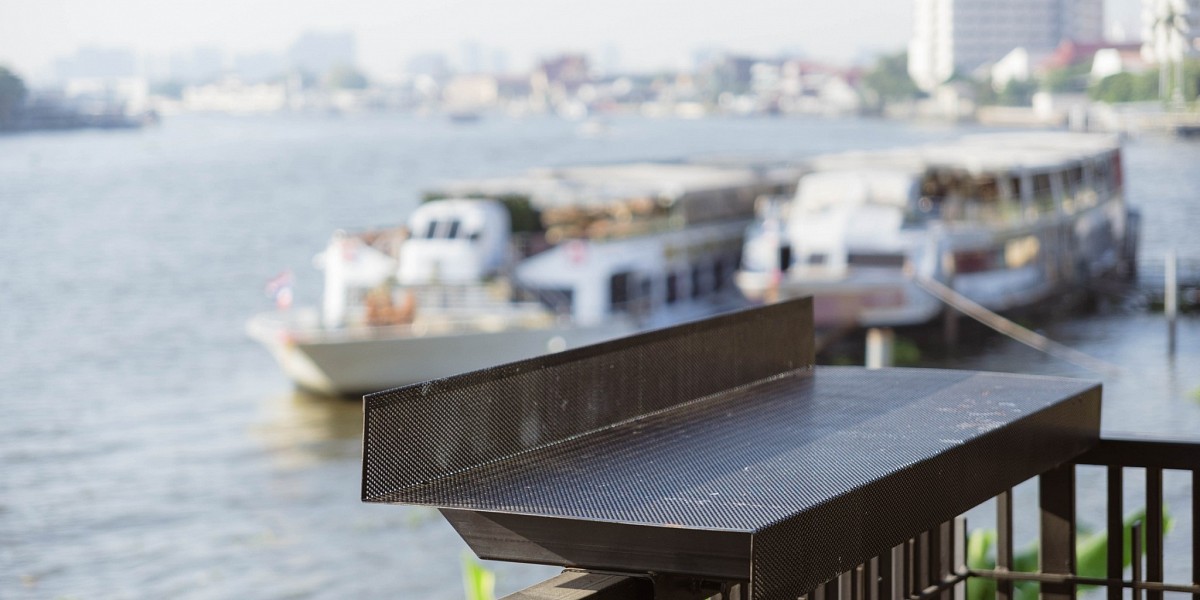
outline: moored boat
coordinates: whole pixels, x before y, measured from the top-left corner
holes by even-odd
[[[406,227],[389,232],[337,233],[317,261],[326,273],[322,309],[289,309],[254,316],[247,326],[249,334],[266,346],[289,377],[301,388],[329,395],[353,395],[451,375],[702,317],[745,303],[733,282],[745,233],[758,197],[791,192],[796,173],[714,165],[641,163],[533,171],[517,177],[456,183],[434,193],[410,215]]]
[[[936,281],[992,311],[1004,311],[1034,304],[1132,264],[1137,237],[1124,200],[1120,149],[1115,137],[1064,132],[974,135],[954,142],[877,152],[832,155],[815,159],[790,202],[765,206],[748,236],[737,284],[748,297],[759,302],[813,294],[816,323],[825,327],[918,325],[934,319],[943,309],[942,303],[927,291],[923,282]]]

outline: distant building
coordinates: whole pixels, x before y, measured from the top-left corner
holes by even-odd
[[[182,95],[182,106],[185,110],[200,112],[218,112],[238,114],[275,112],[287,108],[289,99],[286,85],[281,83],[267,84],[268,83],[247,84],[235,78],[227,78],[218,82],[185,88]]]
[[[499,98],[499,87],[497,79],[493,76],[480,74],[454,76],[443,88],[442,92],[444,105],[451,110],[479,110],[495,105]]]
[[[72,56],[57,59],[54,64],[55,75],[62,80],[91,78],[100,79],[112,79],[133,77],[137,75],[137,61],[132,50],[121,48],[104,48],[92,46],[80,47]]]
[[[1137,43],[1117,42],[1093,43],[1079,43],[1065,40],[1054,52],[1037,63],[1036,69],[1043,72],[1071,67],[1092,61],[1092,68],[1089,76],[1092,82],[1120,72],[1131,71],[1143,71],[1146,65],[1140,54],[1141,45]]]
[[[234,71],[243,81],[254,82],[277,79],[287,72],[286,61],[282,55],[271,52],[257,52],[259,53],[239,54],[234,60],[233,67]]]
[[[316,75],[324,74],[335,66],[352,66],[356,64],[357,56],[357,48],[355,36],[351,33],[329,33],[306,32],[291,45],[286,55],[291,66]]]
[[[538,70],[545,78],[549,84],[560,84],[571,87],[575,87],[589,79],[590,73],[590,64],[586,55],[579,53],[564,53],[564,54],[541,60]]]
[[[412,76],[424,76],[439,82],[448,78],[451,72],[448,59],[444,54],[436,52],[429,52],[412,56],[406,63],[405,72]]]
[[[1098,42],[1102,40],[1104,28],[1103,0],[1013,0],[1002,2],[991,0],[915,0],[913,36],[909,45],[908,66],[909,74],[918,86],[928,91],[948,80],[956,73],[968,73],[1000,60],[1019,46],[1032,55],[1050,54],[1062,41]]]
[[[225,57],[221,50],[214,47],[197,47],[185,52],[179,52],[172,54],[169,60],[168,75],[170,79],[180,83],[192,84],[213,82],[223,76],[225,69]]]

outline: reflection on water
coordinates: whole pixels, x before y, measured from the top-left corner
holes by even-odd
[[[358,459],[361,454],[362,412],[360,400],[324,397],[296,390],[270,397],[263,402],[263,422],[251,427],[251,435],[261,441],[282,468],[297,469],[308,467],[321,462]]]

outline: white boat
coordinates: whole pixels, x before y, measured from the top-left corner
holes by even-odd
[[[1120,147],[1115,137],[1068,133],[1015,133],[970,136],[954,142],[877,152],[834,155],[814,159],[790,203],[767,203],[748,234],[742,266],[737,276],[738,286],[751,300],[768,301],[803,295],[814,295],[815,320],[822,327],[870,327],[921,324],[934,319],[944,307],[927,289],[929,280],[940,283],[992,311],[1004,311],[1038,303],[1052,295],[1106,274],[1133,260],[1136,237],[1123,196]]]
[[[404,230],[353,235],[338,232],[317,261],[326,273],[323,308],[289,309],[254,316],[246,327],[251,336],[265,345],[297,387],[329,395],[354,395],[447,376],[697,318],[744,304],[732,280],[757,197],[791,190],[795,180],[794,173],[692,164],[633,164],[535,171],[519,177],[453,184],[443,191],[450,197],[429,200],[412,213]],[[535,227],[528,227],[531,210],[541,215]]]

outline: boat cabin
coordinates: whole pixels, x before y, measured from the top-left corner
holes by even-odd
[[[397,278],[401,285],[464,284],[478,282],[499,272],[509,258],[510,217],[506,208],[499,201],[480,199],[445,199],[422,203],[411,215],[408,221],[410,237],[402,246]]]

